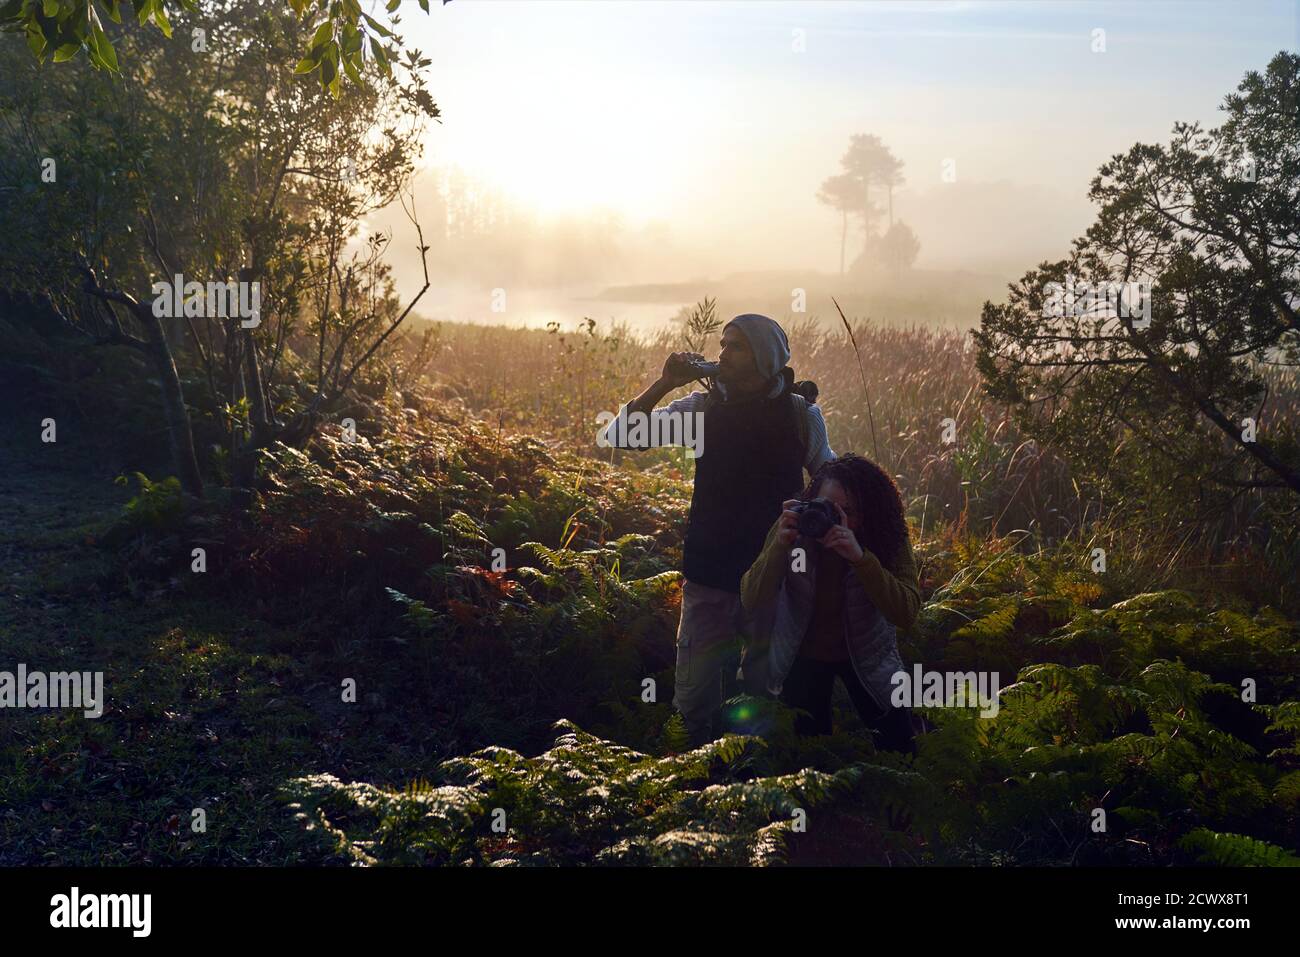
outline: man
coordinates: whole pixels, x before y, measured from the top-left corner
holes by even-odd
[[[678,634],[674,704],[682,715],[693,747],[713,739],[724,669],[731,664],[738,630],[744,627],[739,596],[741,578],[760,553],[768,530],[782,512],[782,503],[798,494],[804,485],[803,470],[810,474],[833,457],[820,408],[794,392],[787,335],[777,323],[764,315],[748,314],[735,317],[723,329],[718,371],[713,392],[695,391],[659,410],[654,407],[665,395],[699,377],[680,363],[690,354],[673,353],[658,380],[622,408],[600,438],[603,446],[628,447],[629,419],[681,420],[689,416],[701,424],[696,430],[677,428],[676,445],[685,433],[697,437],[694,487],[683,554],[684,585]],[[760,669],[766,655],[746,655],[746,671]],[[762,689],[761,676],[745,674],[750,689]],[[661,438],[671,430],[650,426],[649,435]]]

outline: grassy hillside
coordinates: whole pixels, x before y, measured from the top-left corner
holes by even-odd
[[[1163,559],[1114,561],[1105,575],[1089,570],[1090,536],[978,530],[970,516],[913,527],[926,604],[902,655],[936,670],[998,670],[1004,690],[998,715],[936,707],[916,761],[876,753],[850,708],[840,707],[834,737],[798,740],[782,707],[743,698],[728,703],[732,736],[690,752],[670,703],[681,530],[690,488],[671,453],[617,466],[578,454],[554,433],[465,418],[465,405],[418,389],[374,400],[351,443],[333,426],[304,453],[278,446],[265,456],[263,489],[247,520],[214,505],[187,518],[170,482],[135,479],[117,486],[73,443],[44,447],[12,418],[4,493],[12,518],[0,540],[0,639],[13,658],[34,667],[103,668],[110,705],[102,719],[0,711],[0,843],[4,863],[887,863],[1293,863],[1300,848],[1300,632],[1294,620],[1232,585],[1233,574],[1206,575]],[[190,571],[194,546],[206,548],[207,572]],[[205,809],[207,832],[192,831],[193,809]],[[1240,700],[1243,680],[1255,682],[1255,703]]]

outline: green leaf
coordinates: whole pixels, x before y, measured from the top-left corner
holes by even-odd
[[[344,54],[349,54],[360,49],[362,45],[362,35],[358,29],[350,23],[345,23],[343,27],[343,38],[342,49]]]
[[[92,29],[92,34],[96,47],[96,51],[106,67],[113,72],[119,72],[118,63],[114,49],[101,27],[97,23]]]
[[[307,74],[312,72],[320,67],[320,60],[315,57],[308,56],[300,60],[297,64],[294,71],[295,74]]]
[[[33,19],[28,21],[26,32],[26,37],[28,45],[39,62],[43,62],[47,41],[37,20]]]
[[[382,45],[377,38],[372,36],[370,39],[371,49],[377,63],[383,73],[387,76],[391,77],[391,68],[389,64],[387,55]]]
[[[392,37],[393,33],[368,14],[362,14],[365,20],[370,26],[374,30],[384,37]]]
[[[166,38],[172,39],[172,30],[171,25],[163,9],[162,0],[155,0],[153,20]]]
[[[53,62],[64,62],[73,58],[82,48],[80,44],[74,43],[68,43],[59,47],[54,51],[53,58]]]
[[[105,5],[107,14],[112,21],[119,24],[122,24],[120,9],[120,4],[121,0],[100,0]]]
[[[138,23],[144,26],[148,21],[152,13],[153,7],[156,0],[132,0],[133,6],[136,11]]]
[[[389,13],[393,13],[400,5],[401,0],[388,0],[386,7],[386,11]]]
[[[429,13],[429,7],[428,0],[418,0],[419,4],[421,8],[425,13]]]
[[[56,18],[59,12],[59,4],[58,0],[43,0],[42,8],[46,17],[51,18]]]
[[[309,48],[313,50],[319,47],[323,47],[326,43],[330,41],[333,35],[333,25],[331,21],[327,20],[317,26],[312,38]]]
[[[359,86],[363,85],[363,81],[357,66],[355,66],[350,57],[345,56],[342,61],[342,66],[346,74],[353,82]]]

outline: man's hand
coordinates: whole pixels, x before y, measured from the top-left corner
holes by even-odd
[[[791,509],[800,503],[794,499],[783,502],[783,510],[779,520],[779,528],[777,534],[777,540],[784,547],[790,547],[798,536],[797,522],[799,514]]]
[[[675,352],[670,355],[666,361],[659,382],[671,390],[687,384],[700,377],[690,368],[680,364],[683,360],[690,359],[704,360],[705,357],[697,353],[681,352]]]
[[[649,386],[639,395],[630,401],[627,406],[629,412],[638,412],[649,415],[657,404],[669,393],[675,389],[692,381],[697,377],[694,373],[678,364],[682,357],[700,357],[694,353],[677,352],[670,355],[663,368],[660,378]]]

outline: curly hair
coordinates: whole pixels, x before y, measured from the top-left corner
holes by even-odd
[[[817,496],[817,491],[826,480],[834,480],[844,488],[857,506],[861,528],[855,535],[862,548],[870,550],[884,565],[892,565],[909,538],[900,491],[892,477],[873,462],[854,453],[848,453],[821,465],[799,497],[806,501]]]

